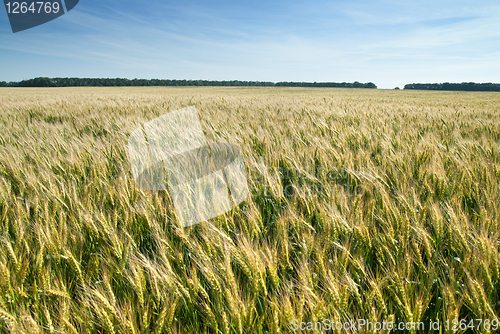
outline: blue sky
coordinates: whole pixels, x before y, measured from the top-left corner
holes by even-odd
[[[40,26],[13,34],[4,8],[0,9],[0,81],[16,81],[40,76],[57,77],[115,77],[138,78],[279,81],[347,81],[374,82],[381,88],[392,88],[414,82],[500,82],[500,0],[410,1],[377,0],[367,1],[322,0],[316,1],[277,0],[237,1],[151,0],[147,1],[111,0],[80,0],[79,4],[66,15]]]

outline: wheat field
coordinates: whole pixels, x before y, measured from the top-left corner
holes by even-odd
[[[500,93],[300,88],[128,88],[4,88],[0,92],[0,333],[283,333],[311,331],[291,328],[292,321],[316,323],[326,319],[340,322],[363,318],[371,321],[418,322],[484,319],[497,323],[500,311]],[[168,192],[139,190],[132,177],[127,148],[128,135],[138,126],[161,115],[188,106],[196,106],[208,142],[227,142],[240,146],[245,162],[250,195],[246,201],[226,214],[188,228],[180,227]],[[494,333],[493,328],[442,329],[442,333]],[[430,330],[411,329],[397,332],[418,333]],[[350,332],[384,332],[365,328]]]

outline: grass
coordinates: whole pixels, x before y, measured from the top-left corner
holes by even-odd
[[[292,321],[314,322],[323,320],[418,321],[465,319],[498,320],[500,309],[500,94],[494,93],[442,92],[345,89],[247,88],[98,88],[0,89],[0,333],[289,333]],[[243,204],[224,215],[189,228],[179,227],[168,192],[138,190],[131,174],[127,153],[128,135],[141,124],[165,113],[191,105],[196,105],[208,142],[230,142],[242,148],[251,195]],[[481,327],[466,332],[489,332]]]

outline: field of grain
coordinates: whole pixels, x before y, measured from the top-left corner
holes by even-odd
[[[290,333],[293,319],[299,322],[366,320],[392,322],[443,321],[484,319],[497,324],[500,310],[500,93],[484,93],[341,89],[257,88],[4,88],[0,92],[0,333]],[[251,194],[246,202],[224,215],[185,229],[179,226],[168,192],[140,190],[132,177],[127,148],[128,136],[137,126],[158,116],[191,105],[196,106],[208,141],[234,143],[242,149]],[[489,331],[475,326],[456,333]],[[374,332],[363,328],[352,332]],[[417,333],[428,330],[396,331]]]

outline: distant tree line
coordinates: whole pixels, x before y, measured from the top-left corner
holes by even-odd
[[[279,82],[274,84],[274,86],[289,87],[326,87],[349,88],[371,88],[375,89],[378,87],[374,83],[370,82],[366,83],[362,83],[355,81],[354,83],[350,83],[344,82],[341,83],[329,82]]]
[[[264,86],[295,87],[330,87],[353,88],[378,88],[373,82],[364,83],[356,82],[352,83],[318,82],[280,82],[276,83],[270,82],[233,80],[229,81],[197,80],[179,80],[157,79],[136,79],[114,78],[55,78],[40,77],[32,79],[19,81],[20,82],[0,82],[0,87],[70,87],[93,86],[104,86],[108,87],[113,86]]]
[[[492,83],[478,83],[472,82],[454,83],[450,83],[447,82],[443,83],[421,83],[405,84],[404,89],[429,90],[437,90],[460,91],[500,91],[500,84]]]

